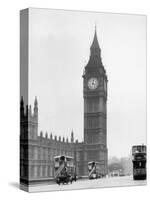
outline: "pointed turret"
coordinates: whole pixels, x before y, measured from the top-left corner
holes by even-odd
[[[26,105],[26,109],[25,113],[28,120],[28,105]]]
[[[66,140],[67,144],[69,142],[68,138],[67,136]]]
[[[74,134],[72,129],[71,136],[71,141],[73,144],[74,140]]]
[[[78,143],[78,139],[76,139],[76,143]]]
[[[31,120],[32,115],[32,111],[31,104],[28,109],[28,119]]]
[[[55,140],[56,141],[57,141],[57,137],[56,134],[54,138]]]
[[[85,68],[83,76],[85,75],[87,69],[91,70],[90,71],[94,70],[95,71],[94,67],[95,68],[97,68],[97,72],[101,70],[104,71],[104,68],[102,63],[101,54],[101,50],[99,44],[97,34],[97,30],[95,25],[95,28],[94,37],[92,43],[92,44],[90,48],[90,57],[88,63]]]
[[[23,107],[24,107],[24,105],[23,96],[21,96],[20,106]]]
[[[51,131],[50,138],[52,141],[53,137],[52,132]]]
[[[37,97],[35,97],[34,106],[34,116],[36,121],[38,122],[38,106]]]
[[[22,120],[24,116],[24,105],[23,96],[21,97],[20,106],[20,116]]]
[[[35,95],[34,107],[35,107],[39,108],[38,107],[37,97]]]
[[[97,36],[96,25],[95,28],[95,32],[93,41],[90,49],[91,49],[91,51],[94,49],[99,49],[100,50],[99,44],[98,41]]]

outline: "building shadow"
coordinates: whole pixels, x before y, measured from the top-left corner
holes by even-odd
[[[20,184],[17,182],[10,182],[9,185],[17,189],[21,188],[20,187]]]

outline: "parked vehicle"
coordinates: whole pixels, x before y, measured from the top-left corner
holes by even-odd
[[[71,182],[76,181],[76,169],[74,164],[74,160],[73,157],[67,156],[55,156],[54,159],[54,176],[57,184],[62,184],[60,183],[64,184],[73,183]]]
[[[91,161],[92,162],[88,162],[88,168],[89,174],[88,175],[89,179],[95,179],[103,177],[103,175],[101,173],[101,166],[99,162]]]
[[[144,145],[136,145],[138,146],[133,146],[132,148],[132,152],[133,160],[132,158],[133,166],[133,178],[134,180],[138,180],[142,179],[142,180],[146,179],[146,146]]]

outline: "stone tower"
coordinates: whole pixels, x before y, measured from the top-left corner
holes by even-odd
[[[85,144],[84,151],[85,152],[84,159],[84,175],[88,175],[87,167],[87,163],[91,161],[96,161],[101,163],[101,168],[102,174],[107,174],[107,118],[107,77],[106,72],[103,65],[101,57],[101,49],[100,49],[97,37],[96,26],[95,28],[95,32],[93,41],[90,50],[90,57],[88,63],[85,68],[84,70],[83,79],[83,86],[84,108],[84,146]]]

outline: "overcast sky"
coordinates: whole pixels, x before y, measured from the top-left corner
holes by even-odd
[[[108,76],[108,111],[107,138],[109,156],[127,156],[130,154],[131,146],[137,144],[146,143],[146,17],[139,15],[126,15],[102,13],[64,11],[44,9],[30,9],[29,34],[29,102],[33,107],[35,95],[38,99],[39,111],[39,130],[57,135],[66,136],[70,137],[71,130],[73,129],[76,139],[83,140],[83,83],[82,76],[84,68],[88,61],[90,53],[90,48],[94,35],[94,26],[97,25],[97,34],[99,43],[102,53],[102,60]]]

